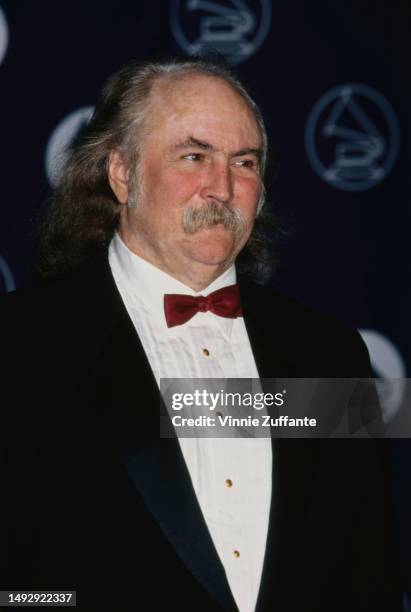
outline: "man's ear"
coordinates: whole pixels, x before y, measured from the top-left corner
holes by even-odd
[[[115,149],[109,154],[108,174],[109,182],[112,190],[116,196],[120,204],[127,204],[128,198],[128,180],[129,170],[124,158],[123,154],[119,149]]]

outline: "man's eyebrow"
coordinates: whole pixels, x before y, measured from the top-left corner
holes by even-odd
[[[176,149],[180,149],[192,147],[197,147],[204,150],[213,150],[214,148],[212,145],[204,141],[199,140],[191,136],[184,141],[177,144],[172,148]]]
[[[191,136],[184,141],[177,144],[172,148],[177,149],[182,149],[192,147],[197,147],[204,150],[215,150],[212,144],[205,142]],[[258,160],[262,160],[262,149],[258,148],[247,147],[234,152],[230,153],[230,157],[237,157],[247,155],[254,155]]]
[[[262,158],[263,153],[262,149],[258,148],[245,148],[231,154],[232,158],[233,157],[248,155],[254,155],[259,160],[263,159]]]

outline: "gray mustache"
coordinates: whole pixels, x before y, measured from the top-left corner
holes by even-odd
[[[183,231],[188,234],[193,234],[202,229],[210,229],[214,226],[220,223],[237,238],[242,236],[245,232],[246,226],[244,218],[241,212],[237,209],[232,209],[215,202],[212,202],[200,208],[192,207],[185,209],[183,213]]]

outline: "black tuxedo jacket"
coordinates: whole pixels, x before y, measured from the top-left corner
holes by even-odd
[[[208,611],[237,610],[225,574],[202,516],[177,440],[159,439],[159,398],[156,383],[137,335],[117,291],[105,257],[52,282],[5,296],[0,303],[2,350],[7,363],[2,382],[1,430],[3,515],[0,538],[0,589],[76,590],[79,609]],[[401,599],[385,452],[379,440],[273,440],[273,491],[265,561],[257,611],[401,611]],[[243,280],[240,284],[245,320],[260,377],[366,377],[371,374],[367,352],[356,332],[297,303]]]

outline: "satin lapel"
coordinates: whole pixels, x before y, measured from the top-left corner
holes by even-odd
[[[314,440],[272,438],[273,466],[272,497],[266,551],[257,609],[262,612],[276,605],[284,606],[289,597],[291,584],[299,583],[297,575],[299,554],[312,488],[312,481],[315,471],[317,447]],[[303,376],[297,370],[292,356],[287,345],[287,321],[281,320],[276,316],[274,300],[269,309],[264,299],[264,292],[259,288],[246,282],[240,283],[241,295],[245,322],[256,363],[261,378],[289,378]]]
[[[239,283],[245,323],[259,374],[261,378],[290,377],[297,377],[299,374],[296,368],[293,358],[289,353],[287,342],[287,322],[279,319],[274,309],[276,304],[271,300],[270,306],[265,302],[266,294],[260,287],[240,279]]]
[[[115,443],[130,478],[151,513],[183,562],[192,574],[215,599],[226,609],[236,610],[235,604],[222,566],[200,509],[182,453],[177,439],[160,439],[159,432],[160,397],[157,385],[143,348],[111,278],[105,281],[106,291],[111,292],[101,304],[111,304],[110,312],[99,313],[93,324],[98,326],[97,335],[111,327],[100,355],[99,366],[103,394],[112,398],[102,397],[101,405],[106,407],[99,413],[100,426]],[[104,274],[112,276],[107,265]]]
[[[163,440],[157,445],[149,444],[145,447],[123,449],[123,455],[130,477],[142,496],[147,506],[157,520],[161,528],[175,549],[179,557],[186,565],[192,574],[215,599],[226,609],[236,610],[235,605],[225,576],[225,572],[214,546],[204,520],[189,478],[184,460],[178,447],[178,441],[174,440]]]
[[[312,440],[294,439],[272,439],[273,457],[272,499],[265,557],[257,609],[262,612],[275,606],[282,606],[291,599],[290,594],[307,570],[302,561],[301,555],[306,527],[306,521],[311,494],[317,450]]]

